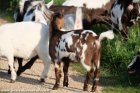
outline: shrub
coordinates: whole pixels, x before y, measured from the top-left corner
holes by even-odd
[[[13,11],[16,7],[18,3],[19,0],[1,0],[0,3],[0,11],[6,12]]]

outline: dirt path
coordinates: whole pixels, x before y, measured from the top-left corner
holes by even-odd
[[[21,92],[22,90],[22,93],[29,91],[32,92],[32,91],[34,92],[36,91],[44,93],[89,93],[87,92],[83,92],[82,90],[83,84],[85,77],[85,76],[81,74],[70,68],[69,71],[69,87],[64,87],[62,86],[63,82],[63,75],[61,79],[61,84],[59,89],[57,90],[52,90],[52,88],[55,82],[54,69],[53,65],[51,65],[48,76],[46,79],[46,82],[43,84],[41,84],[39,83],[40,75],[43,69],[43,65],[41,60],[36,61],[35,63],[30,70],[26,70],[21,76],[17,77],[17,81],[14,83],[9,83],[10,77],[9,73],[8,75],[7,73],[8,65],[7,61],[1,60],[0,61],[0,91],[9,91],[15,93]],[[8,22],[4,20],[0,18],[0,24],[1,24]],[[100,87],[97,89],[99,90],[98,93],[101,93],[102,88]],[[89,86],[89,90],[91,90],[91,86]],[[17,69],[17,64],[15,64],[16,66]],[[25,61],[24,63],[26,63]],[[18,92],[15,92],[16,91]]]
[[[0,25],[3,24],[7,23],[9,21],[2,19],[0,16]]]

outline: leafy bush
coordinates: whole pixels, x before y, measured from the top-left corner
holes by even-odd
[[[139,43],[140,37],[140,24],[138,24],[129,29],[129,37],[128,41],[122,41],[120,36],[118,35],[116,35],[114,40],[107,40],[103,41],[102,47],[102,51],[101,62],[102,67],[109,69],[109,71],[117,73],[123,72],[127,70],[127,66],[131,61],[132,60],[134,55],[136,54],[140,47],[140,41]]]
[[[0,11],[6,12],[13,11],[16,7],[18,3],[19,0],[1,0],[0,3]]]

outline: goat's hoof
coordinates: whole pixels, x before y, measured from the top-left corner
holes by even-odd
[[[86,86],[84,86],[83,89],[83,91],[88,91],[88,87]]]
[[[91,92],[95,92],[96,91],[96,87],[93,88],[92,86]]]
[[[68,85],[68,82],[64,82],[63,85],[63,87],[68,87],[69,83]]]
[[[40,81],[40,83],[45,83],[45,79],[41,78]]]
[[[53,90],[57,90],[59,87],[58,83],[57,85],[56,83],[53,88]]]
[[[8,74],[11,74],[11,72],[12,71],[8,70]]]
[[[10,83],[15,83],[15,80],[12,80],[11,78]]]
[[[21,71],[19,69],[17,72],[17,76],[20,76],[21,75]]]

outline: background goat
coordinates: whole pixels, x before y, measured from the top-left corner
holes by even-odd
[[[140,73],[140,52],[139,50],[136,56],[135,55],[132,61],[128,66],[128,72],[129,74],[133,74]]]
[[[122,35],[124,38],[125,39],[129,38],[128,37],[128,26],[130,26],[134,24],[130,21],[137,19],[138,16],[139,18],[140,10],[139,12],[140,6],[139,8],[138,3],[135,3],[134,5],[133,0],[116,0],[113,6],[112,5],[111,14],[111,19],[113,23],[113,27],[118,29],[120,30]]]

